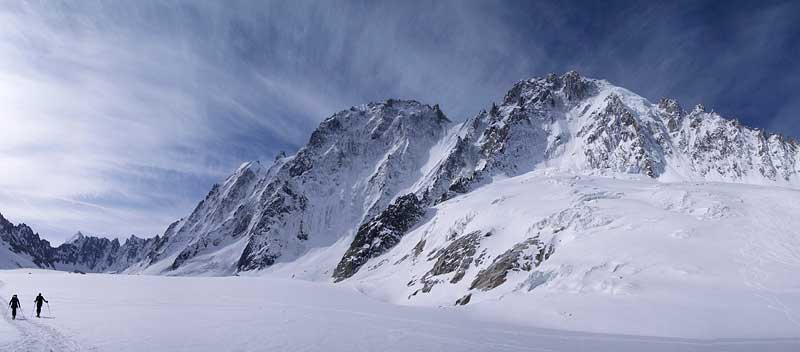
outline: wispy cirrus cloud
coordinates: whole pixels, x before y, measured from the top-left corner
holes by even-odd
[[[80,229],[113,235],[142,234],[151,235],[163,231],[164,225],[186,212],[211,183],[223,177],[242,159],[269,156],[276,148],[290,146],[306,133],[303,123],[277,128],[268,122],[242,118],[249,102],[236,100],[248,87],[229,75],[227,71],[184,42],[185,38],[164,36],[162,30],[144,34],[134,26],[147,24],[146,20],[134,20],[126,26],[114,26],[115,18],[104,18],[108,9],[91,9],[86,13],[42,3],[29,6],[23,3],[0,11],[0,103],[4,107],[0,121],[0,199],[1,211],[12,219],[32,223],[39,229],[58,238]],[[239,113],[230,113],[232,103],[239,104]],[[246,138],[238,138],[241,131],[248,131]],[[266,138],[265,142],[253,142],[258,137]],[[296,119],[313,119],[297,114]]]
[[[79,229],[114,236],[159,234],[168,223],[188,213],[213,182],[217,182],[244,160],[271,159],[278,150],[299,148],[320,120],[352,105],[390,98],[411,98],[440,105],[453,120],[466,119],[502,96],[515,80],[573,69],[623,85],[652,99],[672,95],[687,104],[701,103],[753,125],[797,135],[800,68],[794,63],[800,47],[799,5],[795,2],[733,3],[691,1],[674,3],[584,2],[475,2],[463,1],[373,2],[147,1],[22,1],[0,3],[0,178],[0,212],[15,221],[26,221],[55,241]]]

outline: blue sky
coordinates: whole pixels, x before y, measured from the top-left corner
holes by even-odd
[[[655,100],[663,96],[678,98],[688,108],[698,103],[756,127],[800,137],[800,2],[723,2],[681,1],[664,4],[648,1],[603,2],[457,1],[127,1],[41,1],[0,3],[0,178],[0,211],[14,222],[25,222],[56,243],[78,230],[113,237],[160,234],[170,222],[188,214],[205,193],[244,160],[271,160],[279,150],[293,151],[303,145],[319,120],[352,105],[395,97],[439,104],[452,120],[464,120],[502,96],[515,80],[575,69],[587,76],[606,79]]]

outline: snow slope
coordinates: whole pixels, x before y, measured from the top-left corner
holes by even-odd
[[[483,318],[470,311],[392,305],[368,299],[350,288],[270,276],[257,278],[237,277],[201,278],[94,274],[82,275],[40,270],[0,270],[0,298],[5,299],[18,292],[28,315],[28,320],[10,321],[7,315],[0,322],[0,350],[20,352],[35,351],[113,351],[117,352],[160,351],[470,351],[750,351],[792,351],[800,347],[800,341],[789,339],[771,339],[701,340],[594,334],[542,329]],[[50,300],[52,314],[45,309],[43,319],[31,318],[29,302],[39,290]]]
[[[14,252],[10,246],[4,241],[0,241],[0,268],[8,269],[15,268],[33,268],[38,266],[32,261],[34,260],[30,256],[23,253],[18,253]]]
[[[551,170],[541,170],[499,181],[439,204],[389,252],[371,260],[348,282],[369,295],[397,304],[428,306],[452,306],[468,295],[470,305],[490,316],[500,316],[542,327],[610,333],[707,338],[736,337],[800,337],[800,234],[800,191],[793,189],[720,183],[665,183],[647,178],[620,178],[567,174]]]

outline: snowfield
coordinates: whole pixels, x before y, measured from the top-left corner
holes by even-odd
[[[178,277],[114,274],[79,274],[29,269],[0,271],[0,298],[7,301],[13,293],[20,295],[28,320],[11,321],[8,312],[0,327],[0,351],[565,351],[800,351],[800,282],[799,191],[787,188],[717,183],[665,183],[645,178],[561,174],[552,170],[540,170],[516,177],[501,179],[472,192],[438,204],[386,254],[368,261],[352,279],[333,284],[330,272],[349,240],[315,250],[300,259],[238,277]],[[42,291],[54,310],[44,319],[32,319],[32,299]],[[505,271],[497,269],[496,261],[480,260],[484,256],[514,259]],[[465,296],[471,297],[467,305],[454,305]],[[510,248],[521,248],[519,256],[509,256]]]
[[[471,307],[477,314],[542,327],[603,333],[700,338],[706,339],[736,337],[800,337],[800,216],[800,191],[787,188],[718,183],[665,183],[649,179],[565,175],[546,169],[502,180],[440,204],[390,252],[367,263],[353,278],[360,291],[390,302],[407,305],[450,306],[469,294]],[[487,278],[497,278],[500,273],[506,273],[504,282],[490,289],[481,289]],[[484,258],[512,258],[506,272]],[[534,243],[515,257],[507,255],[519,243]],[[463,239],[478,233],[471,245],[453,246]],[[453,263],[443,260],[452,252]]]
[[[50,271],[21,269],[0,271],[0,296],[5,299],[15,292],[20,295],[27,319],[11,321],[7,313],[0,325],[0,351],[351,351],[708,351],[792,351],[800,347],[799,341],[793,339],[735,340],[705,341],[701,340],[592,334],[541,329],[482,318],[468,309],[397,306],[370,299],[348,286],[272,277],[173,277],[91,274],[84,275]],[[53,314],[44,309],[43,319],[32,318],[32,299],[39,290],[49,299]]]

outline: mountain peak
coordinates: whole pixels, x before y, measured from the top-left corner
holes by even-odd
[[[68,243],[73,244],[80,241],[84,240],[87,237],[80,231],[78,231],[78,232],[66,240],[65,241],[64,243]]]
[[[451,122],[437,105],[432,106],[413,100],[389,99],[383,102],[373,102],[366,104],[354,106],[346,110],[340,111],[325,119],[312,134],[308,143],[303,149],[315,150],[321,148],[327,148],[332,144],[338,143],[339,139],[346,135],[350,138],[359,139],[352,133],[365,133],[373,140],[383,137],[397,137],[419,128],[439,128]]]
[[[676,116],[682,116],[686,114],[685,110],[683,108],[677,100],[669,98],[664,97],[659,100],[658,107],[666,112],[671,115]]]
[[[553,108],[561,103],[566,104],[572,104],[587,98],[595,94],[600,86],[598,80],[587,78],[580,75],[577,71],[571,70],[559,76],[553,72],[544,77],[535,77],[516,82],[512,88],[505,95],[503,101],[503,105],[516,104],[521,107],[527,107],[532,104],[545,108]]]
[[[64,241],[65,244],[74,244],[76,245],[82,242],[88,238],[90,237],[86,235],[81,231],[77,231],[73,236],[69,238]]]

